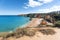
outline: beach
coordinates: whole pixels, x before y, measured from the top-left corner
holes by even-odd
[[[39,21],[42,21],[38,18],[34,18],[34,19],[30,21],[26,26],[25,24],[25,27],[17,29],[16,30],[15,32],[9,33],[4,36],[4,34],[1,38],[0,36],[0,40],[60,40],[60,28],[54,27],[49,27],[45,26],[47,27],[41,27],[37,25],[39,25]],[[45,31],[42,33],[41,30]],[[47,28],[48,30],[46,30]],[[49,29],[50,31],[48,31]],[[36,26],[36,27],[35,28],[35,26]],[[40,31],[39,32],[39,30],[40,30]],[[51,31],[51,30],[52,30],[53,31]],[[46,34],[46,32],[47,32],[47,33]]]

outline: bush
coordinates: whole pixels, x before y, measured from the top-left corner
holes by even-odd
[[[40,32],[47,35],[51,35],[55,34],[55,31],[52,29],[43,29],[38,31],[40,31]]]
[[[34,36],[35,35],[35,31],[33,30],[24,30],[26,36]]]

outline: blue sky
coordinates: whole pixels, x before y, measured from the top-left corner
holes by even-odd
[[[60,0],[0,0],[0,15],[16,15],[21,14],[34,13],[42,13],[40,12],[45,13],[53,11],[59,11],[60,9]]]

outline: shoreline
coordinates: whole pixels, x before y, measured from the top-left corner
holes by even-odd
[[[21,26],[15,28],[14,30],[10,31],[0,32],[1,33],[12,33],[18,29],[19,28],[25,28],[26,26],[30,21]]]

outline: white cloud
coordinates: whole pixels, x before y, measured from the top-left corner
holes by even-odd
[[[29,8],[25,6],[24,8],[26,9]]]
[[[38,6],[42,5],[41,4],[41,3],[33,0],[29,0],[29,4],[27,6],[33,7]]]
[[[39,0],[37,1],[42,1],[44,3],[49,3],[53,1],[54,0]]]
[[[31,7],[35,7],[43,5],[43,4],[52,2],[54,0],[36,0],[38,1],[33,0],[29,0],[29,1],[26,5],[27,7],[25,8]]]
[[[54,11],[60,11],[60,5],[57,6],[56,4],[55,6],[53,6],[50,8],[43,9],[39,9],[38,13],[39,12],[42,13],[46,13]]]

